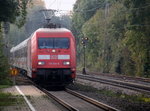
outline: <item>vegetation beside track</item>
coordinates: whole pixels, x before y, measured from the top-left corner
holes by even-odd
[[[18,100],[14,97],[16,96],[14,96],[10,93],[6,93],[0,92],[0,99],[1,103],[0,101],[0,107],[5,106],[7,106],[15,104],[15,102]]]
[[[5,0],[1,1],[0,2],[0,84],[9,84],[8,79],[9,65],[8,60],[9,52],[7,52],[9,45],[7,36],[6,36],[9,31],[10,27],[9,24],[11,23],[15,24],[19,27],[22,27],[24,24],[26,20],[27,10],[26,12],[27,4],[31,1],[29,0],[22,0],[18,1],[8,0],[3,1]]]
[[[124,75],[140,77],[145,77],[150,78],[150,47],[149,43],[150,39],[150,15],[149,17],[150,11],[150,0],[77,0],[74,6],[72,18],[72,31],[76,38],[77,42],[77,50],[78,54],[77,55],[78,67],[83,67],[84,47],[81,46],[81,42],[83,37],[88,37],[88,42],[86,45],[86,49],[85,53],[86,55],[85,59],[86,67],[88,70],[96,72],[111,73],[117,73],[121,75]]]
[[[121,109],[123,111],[132,111],[134,109],[135,109],[134,111],[148,111],[150,108],[149,103],[150,105],[150,97],[146,96],[147,95],[138,94],[134,95],[136,94],[129,95],[125,94],[120,91],[115,92],[110,90],[104,89],[106,88],[99,90],[90,86],[78,84],[79,83],[75,83],[75,85],[70,85],[69,88],[78,92],[86,95],[87,96],[97,100],[105,103],[106,104],[110,104],[108,105],[113,106],[117,108],[117,109]]]
[[[1,91],[4,89],[2,88],[7,88],[11,86],[9,85],[0,85],[0,111],[2,111],[3,108],[7,106],[12,106],[17,105],[23,103],[24,100],[22,96],[14,95],[10,94],[12,93],[8,93]]]

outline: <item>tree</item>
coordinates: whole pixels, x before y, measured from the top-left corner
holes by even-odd
[[[146,75],[147,77],[150,73],[150,37],[150,31],[149,33],[150,27],[150,4],[149,6],[150,2],[149,0],[124,0],[124,4],[128,10],[127,17],[128,22],[126,34],[125,33],[126,38],[125,38],[124,42],[128,48],[131,53],[131,57],[132,59],[135,63],[135,72],[137,76],[141,76]]]
[[[3,23],[6,22],[15,23],[15,21],[19,28],[20,27],[25,23],[26,13],[27,15],[26,10],[26,8],[29,1],[30,0],[0,0],[0,60],[1,58],[0,63],[0,82],[6,78],[7,78],[8,70],[8,65],[7,60],[3,53],[4,43],[2,43],[3,41],[3,36],[1,35],[4,35],[4,30],[5,30],[2,25],[2,21]]]
[[[97,10],[103,7],[104,0],[77,0],[74,6],[73,10],[74,12],[72,18],[72,31],[74,34],[76,38],[77,43],[77,47],[78,53],[77,55],[78,61],[81,61],[82,53],[83,49],[82,51],[82,46],[80,44],[81,38],[85,36],[84,35],[82,31],[82,28],[84,24],[85,23],[95,14]]]
[[[25,23],[25,20],[27,12],[26,13],[27,4],[32,0],[0,0],[0,22],[7,22],[14,23],[16,20],[16,24],[20,27]]]
[[[82,55],[82,48],[80,45],[80,38],[84,36],[89,38],[86,57],[88,62],[87,67],[91,70],[103,72],[116,73],[129,75],[136,76],[145,76],[145,75],[149,76],[150,72],[150,31],[149,33],[150,27],[150,1],[148,0],[95,0],[91,1],[85,0],[77,0],[76,5],[75,3],[72,23],[72,30],[76,37],[77,41],[78,55],[79,62],[81,65]]]

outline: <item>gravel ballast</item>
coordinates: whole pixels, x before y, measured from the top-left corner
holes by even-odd
[[[138,92],[126,89],[122,89],[115,87],[106,85],[99,83],[88,81],[86,80],[76,79],[76,81],[74,85],[71,85],[67,87],[69,88],[85,95],[92,98],[109,105],[118,109],[122,111],[150,111],[150,98],[146,95],[139,93]]]

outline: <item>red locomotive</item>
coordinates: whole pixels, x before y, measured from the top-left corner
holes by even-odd
[[[71,32],[68,29],[62,28],[51,29],[47,28],[41,28],[37,30],[30,37],[22,42],[18,45],[14,47],[10,50],[11,54],[11,59],[12,63],[11,63],[13,67],[16,67],[20,69],[20,71],[28,73],[27,74],[27,76],[38,82],[50,85],[60,85],[64,86],[68,84],[72,83],[76,76],[76,52],[75,39]]]

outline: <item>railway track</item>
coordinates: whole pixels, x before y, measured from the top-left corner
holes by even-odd
[[[50,91],[36,84],[28,78],[23,76],[18,76],[17,83],[18,85],[25,84],[25,85],[28,84],[28,85],[31,84],[38,88],[40,90],[44,93],[50,98],[51,98],[60,104],[68,110],[71,111],[117,111],[119,110],[112,107],[100,102],[88,97],[76,92],[69,89],[68,89],[61,91]]]
[[[99,78],[88,75],[85,75],[79,74],[78,73],[77,78],[87,80],[101,83],[115,86],[123,88],[125,88],[137,91],[148,94],[149,96],[150,94],[150,86],[148,85],[140,84],[129,82],[122,81],[109,79],[103,78]]]
[[[23,84],[24,85],[25,83],[25,86],[27,81],[28,85],[30,84],[31,86],[31,84],[37,88],[45,94],[48,96],[46,97],[50,97],[49,98],[54,100],[58,103],[60,104],[68,110],[71,111],[80,111],[69,104],[59,98],[55,96],[49,91],[43,88],[32,81],[27,77],[20,75],[17,77],[17,82],[18,80],[17,84],[19,85]]]
[[[41,87],[33,82],[31,83],[43,92],[49,97],[53,99],[60,104],[70,111],[120,111],[117,109],[112,107],[98,101],[88,97],[76,92],[69,89],[66,89],[62,91],[49,91],[46,89]]]
[[[42,89],[42,91],[48,95],[48,96],[52,98],[56,101],[58,102],[65,107],[70,111],[118,111],[118,110],[105,104],[99,102],[95,100],[80,94],[74,91],[67,89],[64,91],[49,91],[45,89]]]
[[[66,93],[67,92],[71,94],[84,100],[102,109],[106,111],[118,111],[118,110],[112,107],[97,101],[93,99],[88,97],[76,92],[69,89],[66,89]]]

